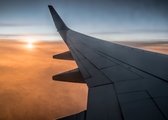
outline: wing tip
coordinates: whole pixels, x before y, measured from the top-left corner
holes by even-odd
[[[69,30],[69,29],[63,21],[56,11],[52,5],[48,5],[48,7],[52,16],[53,20],[58,31],[63,30]]]
[[[53,7],[52,8],[54,7],[52,5],[48,5],[48,9],[49,8]]]

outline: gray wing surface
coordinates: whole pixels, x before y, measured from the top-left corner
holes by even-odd
[[[162,54],[151,52],[109,42],[99,39],[88,36],[74,31],[68,28],[51,5],[49,8],[58,31],[63,39],[67,45],[73,57],[76,62],[83,77],[89,89],[88,96],[87,110],[78,114],[63,118],[59,120],[163,120],[168,119],[168,56]]]

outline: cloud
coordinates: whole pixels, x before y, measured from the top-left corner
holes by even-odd
[[[0,66],[1,75],[0,80],[0,106],[1,106],[0,110],[1,114],[0,119],[11,119],[24,120],[22,119],[47,120],[62,117],[71,114],[79,112],[86,109],[87,95],[87,86],[83,84],[66,83],[54,81],[52,80],[52,76],[59,73],[76,68],[77,67],[74,61],[70,61],[58,60],[52,58],[53,55],[69,50],[63,42],[41,42],[35,43],[35,47],[31,50],[24,47],[25,43],[17,41],[7,40],[9,41],[0,41],[0,51],[1,55]]]
[[[168,54],[168,41],[154,41],[156,42],[150,41],[138,41],[140,42],[132,41],[118,41],[115,43],[120,43],[121,44],[135,47],[146,50],[155,52],[163,54]]]
[[[0,34],[1,37],[9,37],[22,36],[53,36],[58,34],[56,33],[43,33],[39,34]]]
[[[9,40],[9,39],[16,40],[24,40],[31,39],[38,40],[42,40],[45,41],[43,40],[47,41],[46,40],[50,41],[57,40],[57,41],[61,39],[59,35],[57,34],[59,33],[42,33],[38,34],[0,34],[0,39],[6,40],[4,39]]]
[[[147,33],[145,34],[152,33],[156,34],[159,33],[168,33],[168,29],[130,29],[126,30],[122,30],[118,31],[117,30],[115,31],[98,32],[90,32],[87,34],[128,34],[143,33]]]
[[[36,26],[45,26],[50,24],[42,23],[0,23],[0,27],[23,27]]]

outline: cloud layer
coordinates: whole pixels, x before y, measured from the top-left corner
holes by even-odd
[[[87,93],[87,86],[84,84],[79,84],[59,82],[52,80],[52,76],[59,73],[76,68],[77,67],[74,61],[70,61],[56,60],[52,58],[52,55],[67,51],[67,48],[64,43],[58,42],[48,42],[34,43],[34,49],[29,49],[25,47],[27,43],[23,42],[9,41],[0,41],[0,52],[1,56],[0,65],[1,76],[0,77],[0,112],[1,114],[0,119],[11,120],[11,119],[18,120],[28,119],[29,120],[45,120],[57,118],[67,115],[82,111],[82,110],[86,109]]]

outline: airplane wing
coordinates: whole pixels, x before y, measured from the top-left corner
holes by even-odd
[[[76,62],[83,77],[89,89],[88,92],[88,97],[87,110],[80,113],[63,118],[58,120],[164,120],[168,119],[168,56],[161,54],[147,51],[122,45],[117,44],[88,36],[74,31],[67,27],[53,7],[49,5],[49,9],[53,18],[56,27],[62,38],[68,47],[73,57]]]

